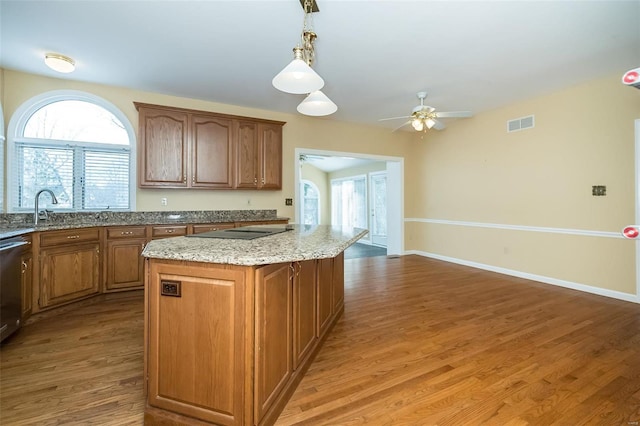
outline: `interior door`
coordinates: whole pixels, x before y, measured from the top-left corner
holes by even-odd
[[[387,177],[386,172],[380,172],[370,173],[370,198],[371,202],[370,209],[371,214],[370,221],[370,233],[372,245],[387,247]]]

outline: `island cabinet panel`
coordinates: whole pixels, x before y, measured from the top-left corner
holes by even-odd
[[[317,340],[316,330],[317,326],[317,306],[316,285],[317,277],[316,260],[308,260],[301,262],[295,262],[294,267],[293,290],[293,366],[294,370],[298,368],[312,351]]]
[[[254,396],[254,422],[259,423],[276,401],[288,383],[293,371],[292,348],[292,296],[291,273],[294,265],[288,263],[265,266],[256,270],[255,307],[255,373]]]
[[[326,332],[331,324],[333,309],[332,291],[333,289],[333,259],[328,258],[318,260],[318,272],[317,291],[318,295],[317,306],[318,311],[317,336],[322,337]]]
[[[192,166],[191,187],[230,189],[234,186],[233,177],[234,168],[233,153],[233,121],[229,119],[195,115],[192,118]]]
[[[332,289],[331,293],[332,301],[332,315],[340,311],[344,305],[344,252],[333,259],[332,284]]]
[[[240,270],[225,269],[221,267],[168,265],[151,261],[148,289],[148,401],[149,405],[211,423],[223,425],[244,425],[245,387],[245,362],[245,274]]]
[[[139,187],[188,187],[187,172],[189,117],[185,112],[162,109],[140,108],[139,113],[139,132],[140,156]]]

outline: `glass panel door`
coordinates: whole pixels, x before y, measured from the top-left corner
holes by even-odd
[[[387,204],[386,195],[387,185],[386,172],[370,173],[371,215],[371,227],[370,232],[372,244],[386,247],[387,243]]]

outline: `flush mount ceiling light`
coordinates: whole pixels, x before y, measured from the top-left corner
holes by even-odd
[[[75,71],[75,64],[74,60],[64,55],[59,54],[55,53],[47,53],[45,56],[45,64],[55,71],[63,73],[69,73]]]
[[[275,88],[284,92],[294,94],[310,94],[296,109],[303,114],[318,116],[331,114],[337,110],[337,106],[319,90],[324,86],[324,81],[311,67],[315,57],[315,51],[314,42],[318,35],[313,31],[312,13],[319,11],[314,0],[300,0],[304,10],[303,28],[300,43],[293,49],[294,59],[279,73],[273,78],[272,83]]]

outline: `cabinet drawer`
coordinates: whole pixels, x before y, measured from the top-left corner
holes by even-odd
[[[183,236],[187,234],[187,225],[173,225],[169,226],[152,226],[152,238],[157,238],[179,236]]]
[[[146,227],[142,226],[131,226],[129,227],[113,227],[107,228],[107,239],[126,238],[142,238],[146,237]]]
[[[196,234],[206,232],[219,230],[224,229],[234,228],[236,224],[232,223],[212,223],[210,224],[201,224],[193,225],[193,234]]]
[[[99,240],[99,228],[80,228],[80,229],[56,231],[47,231],[40,234],[40,245],[44,247],[63,244],[74,244],[84,242],[91,242]]]

